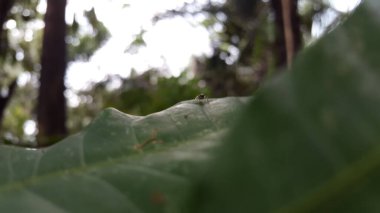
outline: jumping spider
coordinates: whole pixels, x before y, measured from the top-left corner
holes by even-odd
[[[201,93],[201,94],[195,97],[195,99],[198,103],[199,104],[204,104],[208,102],[208,98],[205,94]]]

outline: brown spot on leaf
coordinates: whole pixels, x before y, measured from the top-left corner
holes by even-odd
[[[151,195],[151,202],[156,205],[162,205],[166,203],[165,195],[161,192],[155,191],[157,192],[153,192]]]

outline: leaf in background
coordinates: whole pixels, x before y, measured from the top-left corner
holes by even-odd
[[[196,100],[183,102],[163,111],[142,117],[125,114],[113,109],[107,109],[98,116],[91,125],[81,132],[45,149],[30,149],[8,146],[0,146],[0,212],[183,212],[187,211],[189,197],[193,188],[193,178],[201,169],[204,161],[208,161],[210,157],[208,150],[215,146],[231,124],[237,109],[247,100],[243,98],[225,98],[223,99],[211,99],[202,104]]]
[[[144,36],[147,30],[141,29],[139,33],[135,35],[134,39],[124,51],[125,54],[127,52],[131,54],[136,54],[141,47],[145,47],[146,45],[146,43],[144,39]]]
[[[266,84],[257,94],[237,126],[225,142],[220,147],[216,157],[207,173],[202,175],[201,187],[196,201],[202,203],[192,212],[354,212],[380,212],[379,194],[380,190],[380,52],[379,46],[380,30],[379,14],[380,6],[377,0],[365,1],[342,26],[302,53],[295,62],[291,72],[281,75]]]

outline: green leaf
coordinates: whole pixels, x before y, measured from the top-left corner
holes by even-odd
[[[380,212],[379,192],[380,188],[380,63],[379,47],[380,29],[379,15],[380,5],[377,0],[365,1],[350,18],[339,28],[302,53],[294,63],[291,71],[271,80],[258,92],[236,127],[224,143],[215,151],[217,155],[200,181],[200,188],[198,192],[197,208],[193,212],[360,212]]]
[[[191,198],[194,182],[193,177],[201,171],[203,163],[210,158],[209,152],[226,132],[234,119],[234,113],[247,100],[243,98],[223,98],[185,101],[163,111],[143,117],[124,114],[114,109],[108,109],[102,112],[85,130],[50,147],[42,149],[33,149],[8,146],[0,146],[0,212],[185,212]]]
[[[236,116],[237,109],[245,99],[231,98],[207,100],[195,100],[181,103],[164,111],[143,117],[130,116],[111,109],[106,110],[85,130],[51,147],[39,150],[0,146],[0,212],[293,212],[380,212],[378,199],[380,171],[380,94],[380,62],[378,40],[380,33],[379,11],[380,5],[377,0],[367,0],[342,26],[302,53],[295,62],[291,72],[280,75],[266,83],[255,96],[249,106],[239,118],[237,126],[225,137]]]

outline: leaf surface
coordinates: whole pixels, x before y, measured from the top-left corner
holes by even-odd
[[[85,130],[62,141],[53,146],[42,149],[32,149],[7,146],[0,146],[0,212],[185,212],[194,185],[193,176],[201,171],[202,162],[208,161],[210,157],[209,150],[215,146],[231,125],[234,115],[247,98],[232,98],[214,99],[199,101],[195,100],[182,102],[166,110],[143,117],[127,115],[114,109],[106,109]]]
[[[380,5],[377,0],[364,2],[344,24],[299,55],[290,72],[281,75],[267,83],[255,96],[255,100],[251,102],[239,124],[216,152],[217,156],[211,165],[206,179],[200,180],[201,188],[198,208],[193,212],[355,212],[380,212],[379,192],[380,188],[380,77],[380,26],[379,15]]]

